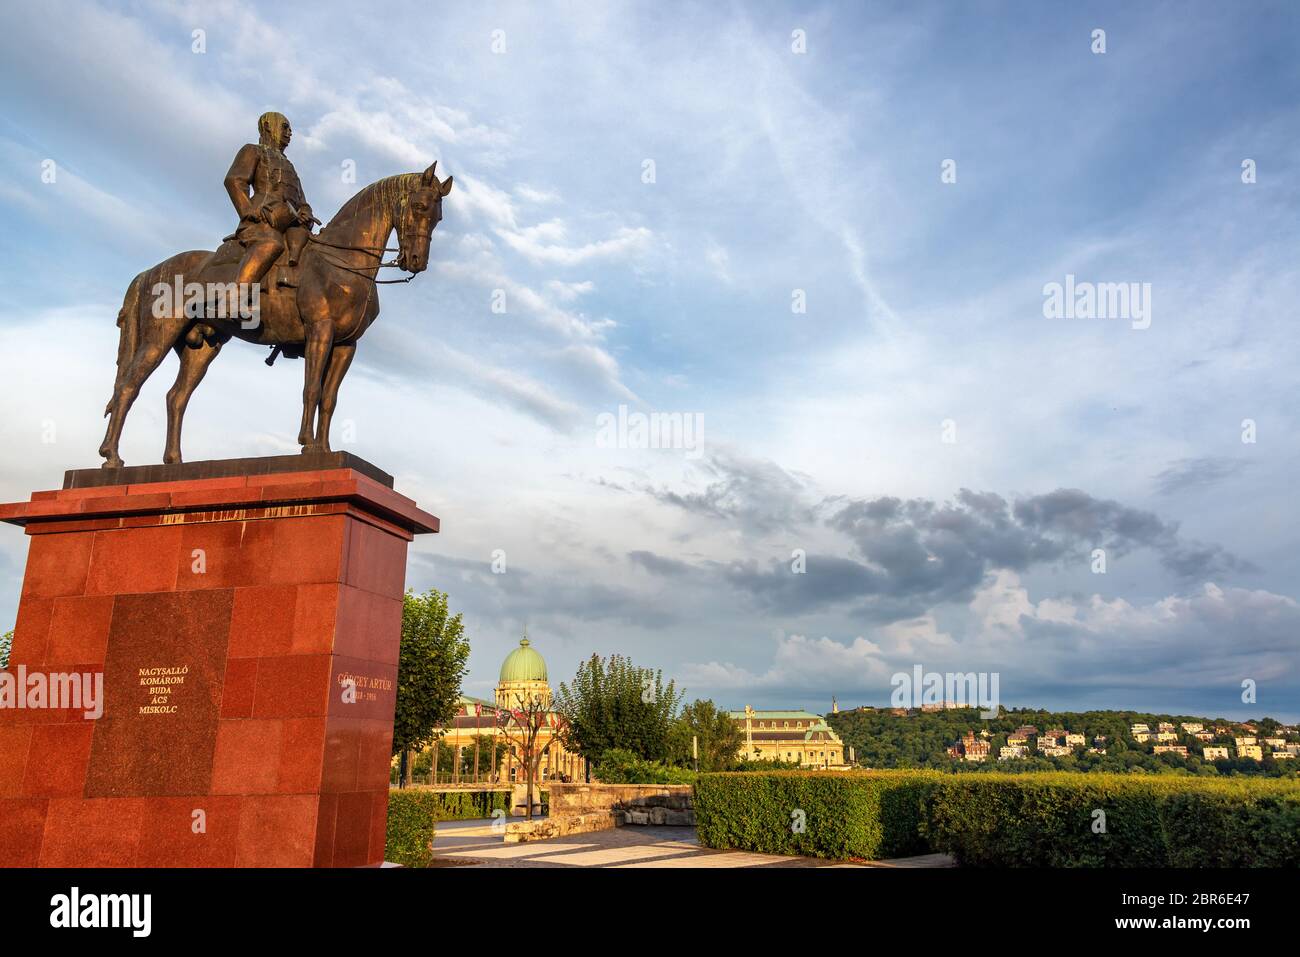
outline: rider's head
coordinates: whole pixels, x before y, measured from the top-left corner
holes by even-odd
[[[283,114],[271,111],[263,114],[258,121],[259,136],[262,143],[283,150],[288,147],[292,134],[291,126],[288,120]]]

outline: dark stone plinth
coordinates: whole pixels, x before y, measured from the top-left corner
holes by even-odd
[[[339,451],[330,453],[300,454],[201,461],[170,465],[129,466],[118,469],[92,468],[65,471],[63,489],[81,488],[218,478],[343,469],[351,469],[389,488],[393,488],[394,481],[392,476],[365,460],[348,452]]]

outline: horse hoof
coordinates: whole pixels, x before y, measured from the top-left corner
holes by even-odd
[[[105,461],[101,467],[104,469],[119,469],[124,467],[124,462],[120,457],[112,456]]]

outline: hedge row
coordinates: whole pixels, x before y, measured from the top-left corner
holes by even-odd
[[[491,818],[494,811],[500,810],[510,815],[511,792],[507,790],[496,791],[423,791],[433,799],[432,807],[436,820],[458,820]],[[415,790],[420,792],[421,788],[410,788],[403,791]]]
[[[1300,784],[1274,779],[1205,780],[1201,778],[1057,773],[1021,775],[950,776],[937,785],[928,799],[924,832],[935,849],[952,853],[961,865],[1001,867],[1275,867],[1300,865]]]
[[[1300,782],[1258,778],[1220,781],[1199,778],[1070,773],[953,775],[933,772],[885,771],[861,773],[769,772],[701,775],[696,786],[695,810],[701,844],[772,853],[870,859],[940,851],[953,854],[960,865],[999,867],[1211,867],[1300,865]]]
[[[929,848],[920,833],[923,801],[940,777],[937,772],[903,772],[884,774],[793,772],[702,773],[695,786],[695,814],[699,842],[708,847],[745,849],[764,853],[806,855],[841,859],[852,857],[874,859],[925,853]]]

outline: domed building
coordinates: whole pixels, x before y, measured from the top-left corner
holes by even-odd
[[[518,646],[507,655],[501,666],[495,697],[497,707],[518,707],[521,701],[538,700],[549,707],[551,700],[551,692],[545,660],[532,646],[525,633]]]
[[[436,777],[439,784],[500,783],[522,783],[526,778],[521,755],[518,729],[508,734],[498,726],[498,712],[516,710],[528,702],[540,702],[547,710],[543,726],[539,729],[535,746],[543,752],[538,771],[538,782],[555,778],[573,781],[582,779],[586,770],[582,759],[565,748],[558,736],[559,716],[550,710],[552,693],[545,661],[525,634],[505,658],[500,668],[493,702],[462,695],[456,716],[447,727],[439,729],[441,743],[452,746],[457,756],[450,776],[445,770]],[[502,757],[493,768],[491,757],[495,749]],[[484,739],[489,738],[496,746],[491,748]]]

